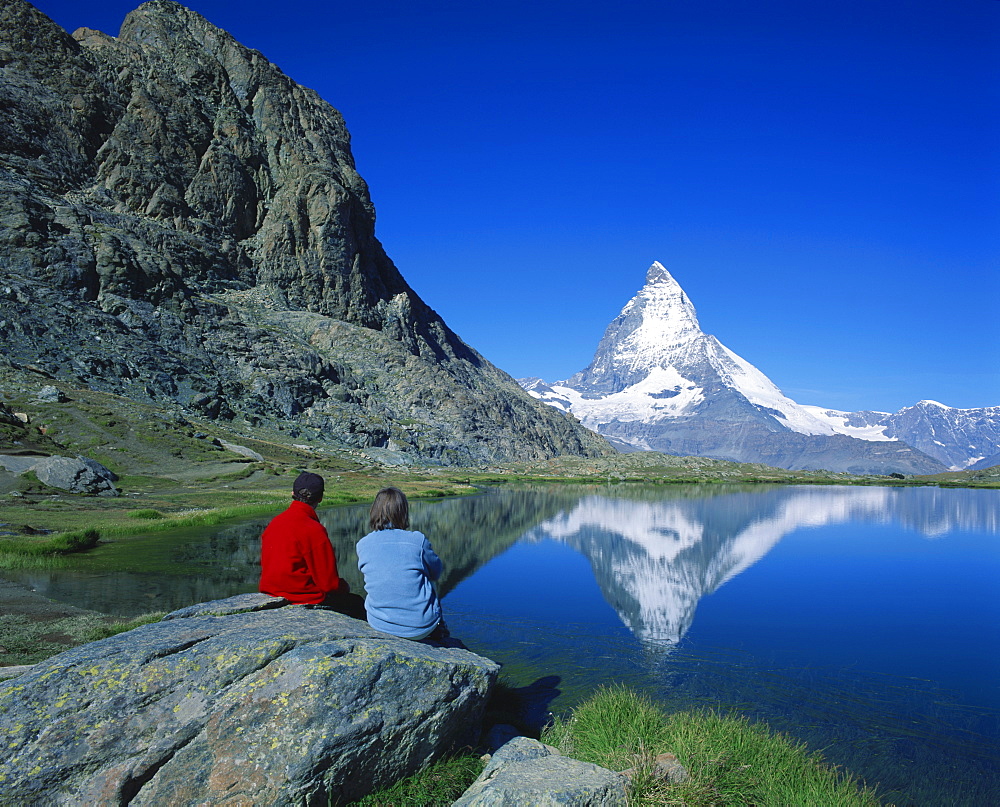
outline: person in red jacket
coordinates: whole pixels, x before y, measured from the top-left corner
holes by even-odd
[[[355,616],[360,608],[363,615],[363,603],[360,597],[350,594],[350,586],[338,573],[335,554],[326,529],[318,519],[315,508],[322,500],[325,486],[323,478],[315,473],[302,472],[293,483],[293,500],[287,509],[272,519],[263,532],[261,540],[261,571],[259,590],[269,595],[281,597],[297,604],[322,605]]]

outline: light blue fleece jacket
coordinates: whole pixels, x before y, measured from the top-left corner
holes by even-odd
[[[442,563],[423,533],[390,528],[371,532],[357,543],[358,565],[365,578],[366,599],[365,604],[369,624],[378,630],[404,638],[412,638],[424,635],[441,620],[441,610],[437,595],[432,584],[442,573]]]

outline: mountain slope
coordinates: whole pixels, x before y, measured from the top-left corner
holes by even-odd
[[[351,155],[348,132],[339,113],[312,91],[297,85],[264,57],[177,3],[153,0],[128,15],[117,38],[82,28],[71,37],[23,0],[7,0],[0,9],[0,350],[6,362],[66,381],[208,416],[267,427],[394,457],[462,464],[567,453],[597,455],[611,450],[601,439],[526,395],[513,380],[465,344],[406,283],[375,237],[375,210]]]
[[[790,469],[822,469],[860,473],[932,473],[942,469],[941,463],[899,441],[870,442],[839,433],[829,421],[786,397],[763,373],[700,329],[693,304],[662,264],[654,263],[648,271],[645,285],[607,328],[590,365],[564,382],[548,385],[536,379],[521,383],[533,395],[580,418],[582,422],[612,440],[627,443],[637,449],[767,464]]]

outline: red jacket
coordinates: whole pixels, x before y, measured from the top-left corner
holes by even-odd
[[[320,522],[313,507],[294,499],[289,508],[273,518],[262,534],[260,592],[282,597],[293,603],[306,604],[317,604],[323,601],[327,594],[339,590],[341,585],[334,552],[326,530]]]

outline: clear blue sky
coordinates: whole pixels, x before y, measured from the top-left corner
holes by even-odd
[[[844,409],[895,410],[924,398],[963,408],[1000,404],[1000,2],[994,0],[662,0],[658,2],[563,0],[407,0],[243,2],[192,0],[187,4],[320,94],[346,116],[359,171],[368,182],[378,214],[377,234],[409,283],[463,339],[511,375],[562,379],[587,365],[607,324],[642,285],[648,265],[658,259],[672,272],[695,304],[703,328],[759,368],[796,401]],[[115,34],[134,1],[40,0],[35,5],[69,31],[84,25]]]

